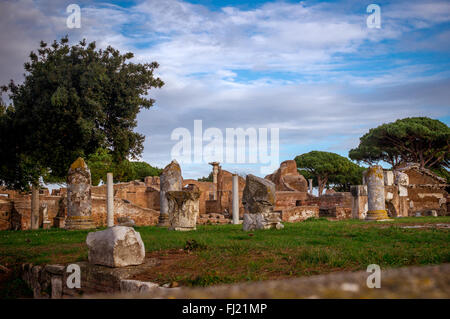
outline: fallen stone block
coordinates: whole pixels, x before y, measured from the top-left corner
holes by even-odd
[[[124,226],[114,226],[102,231],[92,232],[88,234],[86,241],[88,248],[89,248],[88,257],[90,263],[100,265],[111,267],[123,267],[133,265],[139,265],[143,263],[145,256],[145,251],[144,244],[139,233],[134,230],[133,228]]]

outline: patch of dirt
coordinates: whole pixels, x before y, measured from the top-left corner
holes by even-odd
[[[271,280],[313,275],[321,273],[321,274],[338,271],[355,270],[355,267],[330,267],[325,264],[318,264],[312,268],[299,268],[295,257],[291,257],[292,251],[288,250],[282,252],[258,251],[258,250],[237,256],[225,255],[210,257],[206,259],[193,252],[186,251],[181,249],[172,249],[174,250],[157,251],[146,254],[146,258],[153,258],[157,259],[156,265],[151,268],[151,270],[132,276],[130,279],[169,285],[172,287],[174,284],[183,286],[192,285],[192,279],[201,278],[207,281],[204,285],[217,284],[208,280],[218,280],[219,282],[233,282],[251,280]],[[249,270],[252,264],[258,265],[258,270]],[[268,259],[273,259],[273,262],[264,262]],[[229,267],[230,262],[237,266]],[[235,261],[239,258],[239,262]]]

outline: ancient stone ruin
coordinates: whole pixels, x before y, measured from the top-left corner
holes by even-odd
[[[159,226],[169,226],[169,201],[166,196],[167,192],[172,191],[182,191],[182,180],[181,169],[179,165],[176,160],[167,165],[164,169],[160,177],[160,207]]]
[[[445,180],[427,169],[420,168],[418,164],[409,164],[392,171],[388,170],[382,170],[385,207],[388,217],[429,216],[443,216],[448,215],[449,209],[448,194],[446,190],[447,185]],[[365,219],[369,209],[368,204],[369,203],[368,192],[367,178],[364,178],[363,185],[357,185],[351,186],[352,200],[352,218],[361,219]],[[379,184],[379,188],[378,195],[382,192]]]
[[[165,194],[168,200],[169,230],[183,231],[196,230],[197,218],[199,214],[199,204],[200,192],[197,186],[191,184],[179,191],[169,191]]]
[[[388,217],[385,207],[384,180],[383,170],[381,166],[371,166],[365,173],[365,179],[367,182],[368,204],[368,210],[366,218],[368,220],[378,220],[387,219]]]
[[[166,167],[169,172],[161,177],[153,176],[146,177],[144,181],[135,181],[113,184],[113,192],[114,224],[119,225],[127,218],[133,220],[136,226],[163,225],[169,226],[168,201],[165,192],[171,187],[176,187],[175,191],[182,191],[182,185],[195,184],[200,191],[197,224],[232,224],[233,198],[232,194],[233,174],[225,170],[216,162],[212,162],[213,181],[200,181],[193,179],[183,179],[177,163],[173,162]],[[321,217],[333,220],[353,218],[358,219],[365,219],[368,211],[368,196],[367,181],[362,181],[361,185],[352,185],[350,192],[333,192],[329,190],[317,197],[308,190],[306,180],[297,172],[295,160],[281,162],[280,168],[264,178],[275,184],[275,200],[273,211],[279,213],[283,222],[301,222],[309,218]],[[446,180],[425,169],[421,169],[417,164],[410,164],[393,170],[382,170],[383,176],[385,208],[388,217],[425,216],[443,216],[449,214],[449,204]],[[90,215],[87,208],[83,213],[77,212],[77,207],[81,207],[81,197],[89,207],[89,185],[86,173],[79,178],[84,178],[83,187],[70,185],[66,188],[54,189],[51,194],[47,189],[40,189],[39,199],[42,218],[39,222],[39,227],[51,227],[65,228],[66,221],[70,229],[76,222],[77,216]],[[31,229],[31,194],[0,188],[0,230],[24,230]],[[90,186],[90,196],[91,210],[90,217],[81,217],[88,221],[92,220],[95,227],[107,226],[107,185]],[[238,202],[238,223],[242,223],[245,210],[242,202],[245,179],[237,175]],[[69,211],[68,193],[79,193],[78,202],[71,202]],[[44,207],[46,207],[48,222],[44,222]],[[78,225],[84,225],[78,220]]]
[[[253,175],[249,174],[246,179],[246,184],[244,189],[242,201],[246,211],[244,215],[243,226],[244,231],[259,229],[269,229],[273,228],[280,229],[284,227],[281,223],[280,213],[274,212],[275,196],[275,184],[269,180],[257,177]]]
[[[144,244],[139,233],[135,231],[132,227],[120,226],[114,226],[102,231],[92,232],[88,234],[86,241],[89,250],[88,255],[89,262],[93,264],[111,267],[124,267],[132,265],[139,265],[143,263],[145,256],[145,249]]]
[[[68,172],[67,183],[67,217],[65,223],[65,229],[86,229],[95,228],[95,225],[91,217],[92,211],[91,186],[91,174],[89,169],[85,162],[82,158],[78,158],[71,166]]]

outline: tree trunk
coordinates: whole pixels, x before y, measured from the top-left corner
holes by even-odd
[[[32,184],[31,208],[31,229],[33,230],[35,229],[39,229],[39,209],[40,205],[39,200],[39,185]]]

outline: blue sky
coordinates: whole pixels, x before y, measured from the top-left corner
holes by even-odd
[[[159,62],[158,75],[167,83],[161,90],[150,90],[149,95],[157,100],[156,107],[139,113],[137,130],[146,136],[143,160],[161,167],[171,160],[171,151],[176,142],[170,138],[175,128],[193,129],[194,120],[203,120],[203,128],[217,128],[223,132],[228,128],[279,128],[280,161],[293,158],[299,154],[313,150],[331,151],[346,156],[350,148],[357,147],[359,137],[375,126],[409,116],[429,116],[450,123],[450,2],[444,1],[270,1],[163,0],[112,1],[7,0],[0,2],[0,26],[2,43],[9,43],[0,48],[1,84],[12,78],[21,82],[24,64],[30,51],[36,49],[40,40],[51,41],[67,34],[73,43],[85,38],[101,47],[111,45],[123,52],[135,52],[134,62]],[[366,8],[371,2],[381,6],[381,29],[368,29]],[[81,6],[81,29],[68,29],[66,8],[72,2]],[[211,168],[205,163],[181,165],[186,179],[208,175]],[[260,174],[260,164],[242,164],[223,163],[223,167],[231,171]]]

